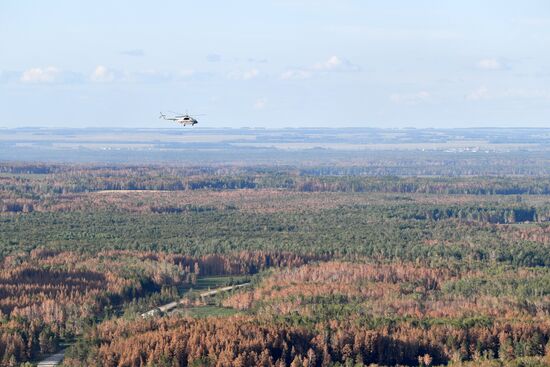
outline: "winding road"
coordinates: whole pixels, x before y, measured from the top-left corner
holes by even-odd
[[[60,364],[64,357],[65,353],[65,349],[55,354],[49,356],[43,360],[39,362],[38,361],[37,367],[46,367],[57,366]]]

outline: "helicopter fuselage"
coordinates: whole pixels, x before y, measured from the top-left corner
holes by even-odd
[[[159,118],[166,120],[173,121],[182,125],[186,126],[188,125],[193,126],[197,124],[198,120],[186,114],[184,115],[177,115],[173,117],[168,117],[161,112]]]
[[[198,121],[192,117],[188,116],[176,116],[176,122],[185,126],[190,125],[192,126],[198,123]]]

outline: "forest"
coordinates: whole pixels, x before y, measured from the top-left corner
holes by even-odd
[[[0,163],[0,366],[31,366],[52,352],[65,351],[63,366],[311,366],[549,366],[550,358],[550,177],[534,169],[530,174],[493,175],[494,167],[506,166],[505,172],[514,172],[518,162],[490,161],[485,170],[475,170],[462,161],[453,175],[435,174],[433,161],[423,169],[404,167],[387,157],[376,167],[395,167],[388,175],[368,164],[300,165],[164,165]],[[207,296],[204,292],[238,284],[247,285]],[[178,302],[171,312],[161,312],[161,305]],[[153,309],[152,317],[142,316]]]

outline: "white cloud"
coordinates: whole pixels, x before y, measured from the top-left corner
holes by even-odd
[[[390,95],[390,100],[395,103],[401,104],[414,105],[421,103],[430,101],[431,97],[430,93],[426,91],[421,91],[414,93],[403,93],[405,94],[398,93]]]
[[[267,103],[267,99],[265,98],[261,98],[257,100],[256,101],[254,104],[254,109],[259,110],[264,109],[266,107]]]
[[[245,71],[243,74],[243,79],[248,80],[256,77],[259,75],[259,71],[256,69],[252,69],[248,71]]]
[[[104,66],[100,65],[98,65],[93,72],[90,77],[90,80],[94,82],[111,82],[115,79],[115,75],[113,71],[110,70]]]
[[[342,60],[336,56],[332,56],[327,60],[323,62],[317,63],[313,66],[314,71],[315,70],[320,70],[324,71],[333,70],[337,68],[342,64]]]
[[[339,58],[338,56],[331,56],[329,59],[323,62],[317,63],[312,66],[312,69],[318,71],[333,71],[354,72],[360,70],[359,66],[355,65],[348,60]]]
[[[308,67],[298,68],[290,68],[281,73],[280,78],[284,80],[295,80],[306,79],[320,73],[337,72],[357,72],[361,70],[359,66],[354,64],[348,60],[335,56],[330,56],[327,60],[316,63]]]
[[[134,71],[124,71],[108,68],[99,64],[94,70],[89,79],[93,82],[103,82],[138,83],[152,83],[175,82],[184,81],[199,76],[195,70],[190,69],[186,69],[175,71],[161,71],[153,69],[149,69]]]
[[[50,66],[43,68],[32,68],[27,70],[23,72],[21,76],[20,81],[26,83],[52,83],[57,81],[61,74],[61,70],[55,67]]]
[[[212,77],[211,73],[201,73],[191,69],[185,69],[174,71],[162,71],[151,69],[132,71],[127,71],[109,68],[103,65],[97,65],[90,74],[80,72],[66,71],[52,66],[46,67],[31,68],[25,71],[0,71],[0,83],[8,83],[14,81],[18,81],[22,83],[29,84],[43,83],[54,84],[95,83],[108,83],[112,82],[121,83],[159,83],[180,82],[192,80],[204,80]],[[255,71],[249,71],[242,74],[241,77],[246,79],[255,77]]]
[[[280,75],[280,79],[287,80],[301,80],[309,78],[313,75],[310,71],[302,69],[289,69],[285,71]]]
[[[258,69],[253,68],[253,69],[242,71],[235,71],[231,72],[228,74],[228,78],[234,80],[250,80],[255,78],[259,76],[260,73]]]
[[[477,67],[484,70],[498,70],[502,68],[503,67],[501,63],[498,59],[492,58],[487,58],[489,59],[484,59],[480,60],[477,64]]]

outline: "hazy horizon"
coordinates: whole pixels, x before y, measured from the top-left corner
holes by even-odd
[[[262,130],[297,130],[310,129],[339,130],[354,129],[359,130],[363,129],[382,130],[464,130],[470,131],[483,130],[550,130],[550,124],[538,126],[534,125],[516,126],[498,126],[484,125],[460,127],[456,126],[445,127],[425,126],[427,127],[405,126],[349,126],[345,125],[341,126],[317,126],[313,125],[309,126],[305,125],[301,126],[269,126],[265,127],[261,126],[233,126],[229,125],[184,127],[174,123],[172,125],[168,124],[165,126],[103,126],[77,126],[61,125],[57,126],[35,125],[9,126],[0,126],[0,129],[6,130],[29,129],[52,130],[76,129],[121,130],[181,130],[184,134],[186,130],[191,135],[193,130],[241,130],[251,130],[255,129]]]

